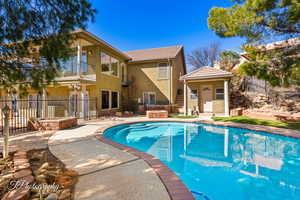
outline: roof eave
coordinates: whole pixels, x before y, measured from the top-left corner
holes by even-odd
[[[158,58],[152,59],[138,60],[131,60],[130,59],[129,64],[139,63],[144,62],[151,62],[165,60],[171,59],[175,59],[175,57],[167,57],[163,58]]]
[[[234,76],[231,74],[227,75],[219,75],[209,76],[205,76],[189,77],[181,77],[180,80],[203,80],[207,79],[222,78],[230,78]]]
[[[107,47],[115,51],[116,52],[122,57],[126,60],[128,61],[132,59],[132,58],[125,54],[121,51],[112,46],[106,42],[95,35],[87,31],[82,29],[79,29],[72,32],[72,33],[76,34],[80,34],[81,33],[86,35],[94,39],[102,44]]]

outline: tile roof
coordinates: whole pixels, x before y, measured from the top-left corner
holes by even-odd
[[[151,60],[166,59],[171,58],[175,58],[180,51],[183,47],[184,46],[173,46],[169,47],[166,47],[149,49],[132,51],[128,52],[123,52],[126,54],[130,57],[132,58],[131,62],[144,61]]]
[[[204,66],[200,68],[189,73],[185,75],[180,77],[180,80],[191,80],[202,79],[219,78],[232,77],[233,75],[232,73],[219,69],[207,66]]]

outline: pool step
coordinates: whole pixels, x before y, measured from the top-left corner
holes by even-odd
[[[202,192],[199,192],[191,190],[191,192],[194,196],[199,197],[201,197],[205,200],[210,200],[210,199],[207,195]]]

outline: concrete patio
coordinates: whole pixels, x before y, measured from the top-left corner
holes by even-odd
[[[103,121],[91,122],[85,125],[73,129],[58,131],[51,136],[49,140],[49,148],[51,152],[63,162],[65,163],[67,168],[75,170],[79,173],[79,181],[76,186],[75,191],[75,200],[83,199],[108,200],[138,200],[142,199],[146,200],[161,199],[166,200],[170,199],[169,195],[163,184],[155,172],[144,160],[124,151],[122,151],[110,145],[103,143],[96,138],[96,130],[106,126],[122,122],[119,120],[112,120],[108,121]],[[137,119],[131,118],[123,121],[137,121]]]

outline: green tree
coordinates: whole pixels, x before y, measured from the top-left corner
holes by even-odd
[[[21,91],[25,91],[30,87],[39,90],[54,80],[61,68],[60,64],[60,60],[68,57],[71,51],[70,44],[74,38],[70,33],[74,30],[80,28],[84,29],[89,21],[94,19],[94,15],[96,10],[92,8],[90,2],[86,0],[17,0],[13,1],[9,0],[0,0],[0,71],[1,75],[0,80],[0,85],[8,89],[12,89],[18,84]]]
[[[237,52],[230,50],[225,50],[221,52],[219,57],[220,59],[219,63],[221,67],[221,69],[228,71],[232,71],[235,66],[240,62],[240,56]]]
[[[300,84],[299,74],[293,74],[295,73],[299,73],[299,56],[294,56],[299,54],[299,42],[287,47],[281,48],[264,49],[264,47],[257,45],[273,37],[278,38],[283,38],[287,39],[300,35],[300,5],[299,0],[232,0],[236,3],[228,8],[213,7],[210,11],[208,21],[209,28],[221,37],[237,37],[235,36],[246,38],[248,44],[243,47],[246,52],[249,62],[242,65],[242,71],[248,75],[252,75],[264,80],[267,80],[272,86],[283,86],[287,87],[291,84]]]
[[[265,80],[272,86],[288,87],[291,85],[300,85],[300,68],[299,49],[299,45],[295,45],[297,46],[292,46],[281,49],[272,49],[267,51],[251,46],[245,46],[244,49],[246,50],[248,59],[249,61],[244,63],[240,65],[239,71],[243,74],[256,77],[259,79]]]

